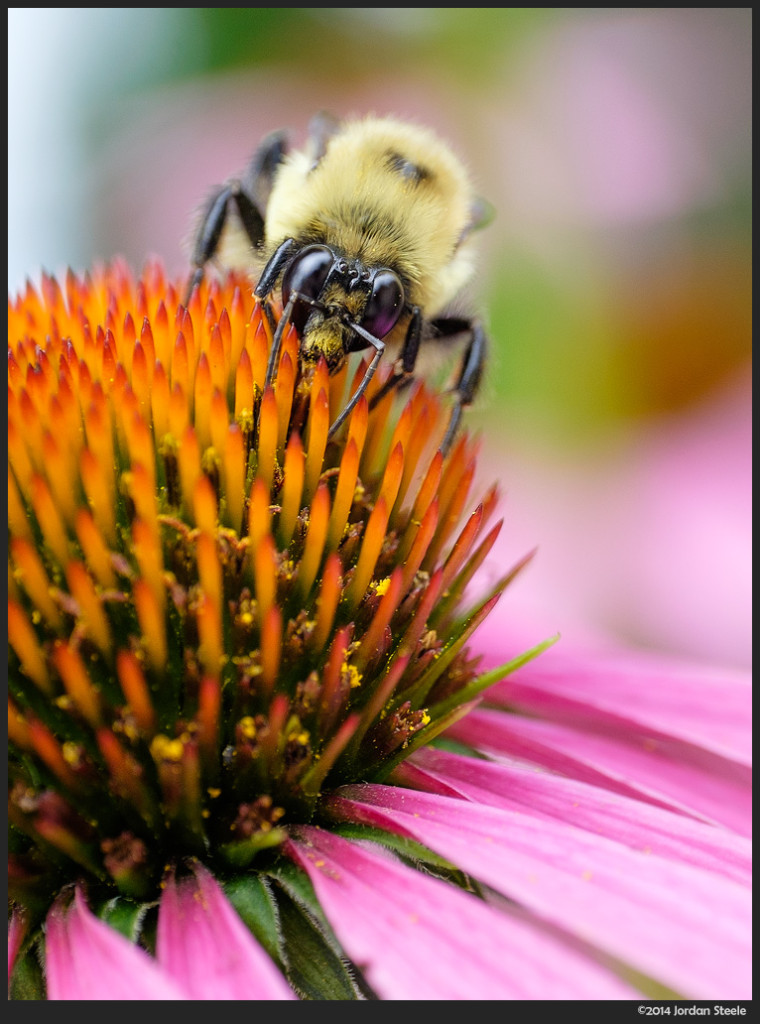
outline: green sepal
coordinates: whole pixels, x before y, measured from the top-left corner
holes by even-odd
[[[24,955],[19,957],[15,965],[9,981],[9,1000],[41,1001],[46,999],[46,989],[43,974],[37,954],[36,945],[31,945]]]
[[[399,835],[388,832],[376,827],[352,823],[342,822],[331,825],[330,831],[349,839],[368,840],[379,844],[391,850],[407,860],[417,865],[422,864],[447,870],[456,870],[455,865],[415,840]]]
[[[282,860],[268,872],[276,884],[275,893],[279,896],[282,890],[318,930],[321,937],[334,955],[341,962],[344,971],[352,986],[352,994],[349,999],[363,998],[374,999],[375,995],[357,967],[350,962],[325,916],[308,875],[294,864],[288,861]]]
[[[136,942],[140,934],[143,920],[147,912],[153,904],[147,903],[139,903],[124,897],[118,896],[106,902],[103,906],[96,910],[96,914],[111,927],[132,942]]]
[[[451,862],[442,857],[415,840],[374,827],[358,823],[340,822],[331,825],[331,831],[349,839],[368,840],[391,850],[413,868],[438,878],[468,892],[481,895],[480,887],[477,882]]]
[[[310,880],[305,872],[289,861],[283,859],[266,873],[297,903],[304,908],[317,922],[326,935],[333,949],[337,954],[341,954],[341,948],[330,927],[325,917]]]
[[[346,961],[336,954],[316,921],[281,888],[277,894],[283,945],[286,962],[286,974],[291,985],[302,999],[317,1000],[357,1000],[361,998],[360,990]]]
[[[249,873],[224,882],[225,893],[240,917],[258,941],[266,950],[273,959],[284,966],[282,950],[282,937],[277,905],[268,880],[255,873]]]
[[[432,747],[478,760],[489,761],[488,757],[466,744],[452,738],[445,734],[434,739],[431,744]]]

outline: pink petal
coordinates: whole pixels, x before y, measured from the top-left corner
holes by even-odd
[[[48,914],[46,929],[46,967],[48,998],[64,1000],[185,1000],[189,996],[166,975],[150,956],[91,913],[78,888],[75,899],[68,912],[57,902]]]
[[[750,998],[750,970],[751,900],[747,889],[724,877],[646,852],[632,850],[610,840],[552,819],[389,786],[365,785],[344,787],[328,801],[330,810],[341,817],[381,827],[415,838],[473,875],[546,920],[585,940],[690,998]]]
[[[751,882],[751,843],[743,837],[582,782],[540,772],[524,766],[498,764],[424,747],[396,769],[396,777],[414,788],[464,797],[472,801],[519,811],[526,808],[534,815],[556,818],[598,834],[607,836],[627,846],[712,870],[746,884]]]
[[[172,875],[167,883],[160,902],[157,935],[157,958],[169,976],[186,988],[192,999],[294,999],[294,994],[282,974],[243,923],[211,874],[199,864],[194,867],[194,877],[188,876],[177,882]]]
[[[490,690],[487,698],[514,709],[566,722],[598,726],[619,731],[694,744],[721,757],[746,765],[751,765],[752,741],[752,690],[749,672],[719,670],[637,652],[579,651],[559,644]],[[504,661],[498,635],[478,633],[478,639],[487,652],[485,664]]]
[[[451,727],[447,734],[490,754],[522,759],[607,789],[719,823],[743,835],[748,835],[751,828],[751,779],[747,769],[709,753],[677,742],[668,743],[620,733],[610,735],[597,729],[588,729],[498,712],[477,710]]]
[[[308,873],[322,906],[346,950],[363,969],[376,992],[385,999],[411,999],[608,998],[634,998],[636,992],[591,959],[521,919],[499,911],[471,895],[448,884],[415,871],[372,848],[339,837],[320,829],[302,826],[285,850]]]

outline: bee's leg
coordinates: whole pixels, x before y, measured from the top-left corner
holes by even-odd
[[[285,136],[281,133],[272,133],[259,146],[242,181],[234,180],[218,188],[208,201],[196,233],[191,260],[194,269],[189,285],[186,298],[186,305],[195,286],[201,282],[206,264],[216,254],[221,236],[230,214],[230,208],[234,206],[240,223],[252,246],[257,247],[264,237],[264,218],[262,212],[266,207],[275,173],[287,151]]]
[[[282,162],[288,151],[287,133],[280,131],[276,131],[267,135],[257,148],[242,181],[242,188],[254,202],[259,210],[263,213],[266,209],[277,169]]]
[[[376,338],[358,324],[351,324],[352,330],[365,342],[365,346],[370,345],[375,348],[375,353],[356,391],[328,431],[328,438],[332,437],[345,421],[356,405],[362,395],[366,390],[373,376],[386,347],[383,341]]]
[[[453,388],[454,402],[449,421],[440,449],[445,456],[450,448],[460,423],[463,409],[471,404],[477,392],[482,376],[488,349],[487,336],[479,320],[465,320],[453,317],[434,320],[432,325],[438,333],[440,339],[461,334],[469,336],[457,379]]]
[[[288,238],[279,245],[265,266],[254,289],[254,297],[260,301],[266,297],[273,289],[275,282],[297,247],[297,242],[292,238]]]
[[[422,316],[420,308],[414,306],[402,349],[389,377],[373,397],[370,403],[370,410],[374,408],[385,395],[394,388],[403,386],[411,380],[416,363],[422,335]]]
[[[281,341],[285,328],[289,322],[295,300],[298,296],[292,293],[278,324],[274,318],[267,297],[271,292],[280,274],[297,247],[296,241],[289,237],[275,251],[265,266],[254,290],[254,296],[260,303],[266,315],[273,334],[273,341],[268,360],[265,382],[265,386],[271,383],[278,361]]]
[[[194,289],[202,280],[206,263],[216,254],[221,236],[229,217],[230,207],[234,205],[240,221],[248,237],[253,245],[257,245],[264,236],[264,222],[260,212],[251,198],[242,188],[239,182],[234,181],[220,188],[212,197],[207,206],[195,239],[191,260],[194,270],[188,287],[185,304],[187,304]]]
[[[294,305],[298,298],[298,294],[294,292],[290,296],[274,331],[272,345],[267,364],[264,386],[268,388],[275,376],[275,371],[278,365],[282,338],[289,323]],[[269,315],[271,315],[267,302],[264,307]]]

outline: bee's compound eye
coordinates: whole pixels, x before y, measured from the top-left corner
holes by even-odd
[[[295,291],[306,298],[315,299],[319,296],[335,258],[333,252],[325,245],[310,245],[299,252],[290,263],[283,276],[282,291],[283,303],[287,304],[291,292]]]
[[[395,325],[401,314],[404,303],[404,292],[401,282],[395,273],[384,268],[376,273],[373,280],[373,287],[362,318],[361,325],[378,339],[385,337]]]

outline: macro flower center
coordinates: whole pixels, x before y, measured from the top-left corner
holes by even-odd
[[[324,361],[304,362],[295,328],[285,330],[276,376],[265,384],[272,330],[241,276],[200,285],[185,308],[159,264],[149,266],[137,281],[117,262],[82,279],[70,273],[62,287],[49,276],[9,305],[9,554],[11,895],[43,907],[64,882],[84,875],[133,898],[156,894],[166,866],[196,855],[222,872],[243,868],[283,840],[287,826],[319,821],[321,794],[342,783],[384,780],[398,763],[461,716],[496,674],[479,675],[465,644],[508,580],[506,576],[476,608],[462,610],[462,594],[501,526],[486,527],[498,497],[493,487],[472,512],[467,509],[475,468],[475,444],[464,432],[445,456],[438,449],[447,424],[446,401],[419,382],[401,396],[380,391],[390,369],[381,369],[334,438],[327,434],[366,370],[367,361],[330,373]]]

